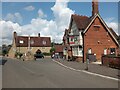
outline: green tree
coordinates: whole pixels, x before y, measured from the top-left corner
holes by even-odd
[[[3,44],[2,47],[2,54],[3,56],[7,55],[11,47],[11,45],[9,45]]]
[[[53,46],[50,50],[50,54],[51,53],[55,52],[55,48]]]

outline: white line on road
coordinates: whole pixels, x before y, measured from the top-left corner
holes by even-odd
[[[107,76],[102,75],[100,74],[89,72],[88,71],[75,69],[62,64],[62,63],[59,62],[52,59],[52,60],[62,66],[71,70],[78,71],[79,72],[83,72],[88,74],[97,76],[109,79],[117,81],[119,81],[119,79]]]

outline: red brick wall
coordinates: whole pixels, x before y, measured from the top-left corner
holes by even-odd
[[[120,70],[120,57],[113,57],[103,56],[102,59],[102,65],[109,66],[119,67]]]
[[[100,18],[96,18],[95,20],[90,27],[86,33],[85,32],[84,39],[84,61],[86,61],[86,54],[89,48],[93,49],[92,50],[92,53],[95,53],[96,55],[97,60],[101,60],[101,54],[104,54],[104,50],[106,47],[108,51],[107,52],[107,53],[111,53],[110,52],[109,48],[117,48],[117,45],[110,35],[111,34],[107,34],[107,31],[104,26],[99,19]],[[99,29],[95,29],[94,25],[100,25],[100,28]],[[97,42],[100,41],[99,43]],[[116,52],[117,54],[117,51]]]

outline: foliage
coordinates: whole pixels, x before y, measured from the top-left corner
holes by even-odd
[[[50,53],[43,52],[43,55],[48,56],[50,56]]]
[[[11,47],[11,45],[9,45],[3,44],[2,47],[2,54],[3,56],[7,55]]]
[[[50,50],[50,54],[51,53],[55,52],[55,48],[53,46]]]
[[[21,58],[23,54],[24,53],[16,52],[15,55],[16,58]]]

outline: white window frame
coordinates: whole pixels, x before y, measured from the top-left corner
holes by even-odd
[[[92,54],[92,49],[90,48],[88,48],[88,54]]]
[[[104,51],[104,55],[107,55],[107,48],[105,48]]]
[[[25,42],[23,40],[19,40],[19,43],[22,44]]]

